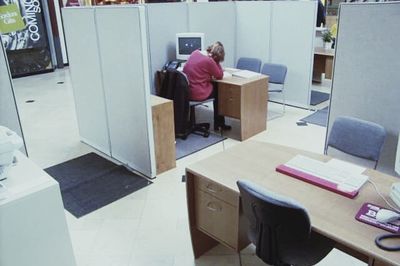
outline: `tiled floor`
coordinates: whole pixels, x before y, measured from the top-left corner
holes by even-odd
[[[176,168],[160,175],[154,180],[154,184],[79,219],[66,212],[66,216],[78,266],[148,266],[233,265],[265,265],[254,254],[254,245],[242,251],[240,264],[239,255],[222,246],[218,246],[196,261],[193,259],[189,231],[186,205],[185,184],[180,182],[185,166],[237,144],[236,140],[229,139],[178,161]],[[92,151],[90,147],[80,142],[74,108],[73,97],[68,68],[54,73],[22,78],[14,80],[14,86],[28,150],[31,159],[44,168]],[[325,128],[313,125],[297,126],[296,121],[311,113],[311,111],[287,107],[285,116],[268,121],[268,130],[251,138],[260,141],[276,143],[322,153],[325,137]],[[334,249],[319,265],[361,265],[362,263]],[[280,112],[281,105],[269,104],[270,111]],[[28,100],[35,100],[35,103],[24,103]]]

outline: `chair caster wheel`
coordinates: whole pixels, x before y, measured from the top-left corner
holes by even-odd
[[[204,138],[208,138],[209,137],[209,133],[204,133],[203,136]]]

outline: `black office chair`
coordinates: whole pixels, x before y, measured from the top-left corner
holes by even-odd
[[[256,255],[266,263],[272,265],[314,265],[324,258],[334,247],[333,241],[311,230],[310,220],[305,208],[291,199],[275,194],[248,181],[241,180],[237,182],[240,191],[241,203],[245,217],[249,220],[248,236],[250,240],[256,247]]]
[[[189,82],[186,76],[183,72],[173,69],[167,69],[165,75],[162,86],[160,96],[166,98],[173,100],[174,106],[175,136],[185,140],[189,134],[193,133],[201,135],[204,137],[208,137],[210,133],[210,123],[196,123],[195,112],[196,106],[202,105],[209,101],[213,101],[215,99],[208,99],[204,101],[189,101]]]

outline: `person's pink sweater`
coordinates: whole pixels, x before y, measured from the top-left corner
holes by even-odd
[[[184,66],[183,71],[187,76],[189,81],[190,90],[190,94],[189,96],[191,100],[201,101],[207,99],[211,94],[213,89],[212,82],[211,84],[212,79],[223,79],[223,72],[222,68],[219,63],[215,62],[215,60],[208,56],[202,54],[199,50],[195,50],[190,56],[188,60]]]

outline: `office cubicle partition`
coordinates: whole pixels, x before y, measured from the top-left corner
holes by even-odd
[[[102,78],[102,72],[99,54],[99,45],[97,39],[95,19],[95,8],[74,8],[72,9],[63,9],[64,27],[69,54],[69,58],[76,112],[80,137],[86,143],[108,155],[111,155],[105,101]]]
[[[145,11],[143,6],[121,6],[111,7],[63,8],[64,25],[69,53],[71,74],[74,92],[80,134],[83,141],[149,177],[156,177],[154,147],[150,98],[150,73]]]
[[[4,126],[9,128],[15,132],[23,138],[23,134],[15,98],[12,81],[11,75],[9,67],[6,53],[3,45],[0,45],[0,125]],[[24,145],[23,150],[26,155],[26,148]],[[2,44],[1,35],[0,37],[0,44]]]
[[[236,33],[236,25],[235,2],[213,2],[211,3],[188,3],[188,11],[189,31],[194,32],[201,32],[205,33],[205,44],[207,45],[219,41],[224,45],[225,53],[225,60],[223,63],[224,66],[233,67],[236,63],[235,59]]]
[[[151,72],[150,70],[152,89],[153,95],[155,91],[154,86],[154,76],[156,72],[161,69],[167,61],[176,60],[176,52],[175,43],[176,41],[175,34],[181,32],[188,32],[188,22],[187,3],[161,3],[159,4],[152,4],[146,5],[147,19],[150,53],[150,62]]]
[[[288,67],[288,71],[285,83],[285,94],[287,103],[297,106],[308,107],[310,102],[313,66],[315,26],[317,7],[316,1],[273,1],[272,6],[270,62],[283,64]]]
[[[384,126],[387,132],[387,136],[378,166],[378,170],[393,174],[396,148],[400,127],[400,120],[397,116],[400,112],[400,77],[398,73],[400,66],[400,55],[398,47],[400,40],[399,30],[400,20],[400,2],[395,2],[381,3],[341,4],[340,11],[332,90],[328,128],[328,135],[334,121],[338,116],[345,115],[375,122]]]
[[[175,59],[174,49],[175,45],[175,34],[182,31],[201,32],[205,33],[205,41],[207,45],[218,40],[224,44],[226,52],[224,67],[234,67],[239,57],[254,57],[259,58],[264,62],[282,63],[288,66],[288,71],[286,87],[286,99],[289,104],[302,107],[308,107],[311,87],[316,9],[316,3],[312,1],[271,1],[267,2],[247,1],[245,2],[222,2],[202,3],[156,4],[146,5],[148,22],[151,63],[151,75],[161,68],[166,61]],[[171,17],[175,17],[175,23],[170,23]]]

